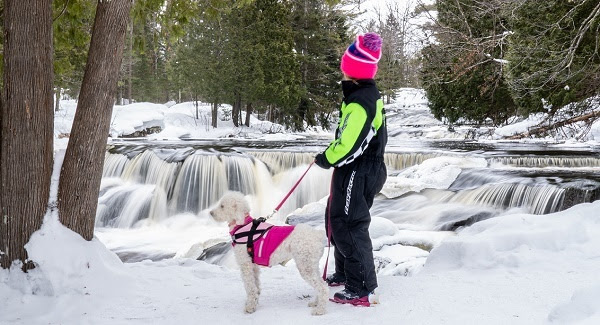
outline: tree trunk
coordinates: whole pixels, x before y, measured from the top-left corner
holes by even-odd
[[[58,203],[61,222],[87,240],[92,240],[100,184],[112,111],[121,62],[123,57],[124,41],[132,0],[115,0],[107,1],[99,0],[98,2],[88,58],[70,138],[60,176]]]
[[[29,240],[32,233],[40,228],[47,209],[53,163],[53,79],[52,15],[51,0],[5,0],[3,11],[4,28],[3,61],[4,66],[2,100],[0,122],[0,266],[7,269],[16,259],[24,262],[23,270],[34,268],[33,262],[29,261],[24,246]]]
[[[60,107],[61,89],[62,88],[57,88],[55,91],[55,100],[54,105],[55,103],[54,110],[55,112],[59,111]]]
[[[215,101],[212,105],[212,110],[211,114],[212,120],[212,127],[217,128],[217,121],[218,107],[218,103],[216,102]]]
[[[267,115],[267,119],[269,122],[273,122],[274,117],[273,116],[273,110],[271,105],[268,106]]]
[[[123,105],[123,87],[121,86],[122,87],[118,87],[117,102],[118,105]]]
[[[248,127],[250,126],[250,116],[252,112],[252,105],[251,103],[247,103],[246,108],[246,114],[245,121],[244,125]]]
[[[239,127],[239,117],[241,109],[241,96],[238,94],[236,94],[234,104],[232,108],[232,120],[235,127]]]
[[[195,115],[196,117],[194,118],[199,119],[199,107],[198,96],[196,93],[194,96]]]
[[[129,60],[128,65],[128,75],[127,90],[127,94],[128,104],[132,104],[132,89],[133,61],[133,33],[134,23],[133,16],[130,17],[129,36],[129,43],[128,56]]]

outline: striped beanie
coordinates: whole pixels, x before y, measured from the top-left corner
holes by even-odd
[[[349,46],[341,58],[340,70],[349,77],[356,79],[373,79],[378,69],[377,65],[381,57],[382,38],[377,34],[375,33],[357,34],[356,41]]]

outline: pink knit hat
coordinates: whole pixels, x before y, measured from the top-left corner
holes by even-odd
[[[378,34],[374,33],[358,34],[356,40],[356,41],[347,48],[341,59],[340,69],[348,76],[355,79],[370,79],[374,78],[378,68],[377,64],[381,57],[381,51],[382,39]]]

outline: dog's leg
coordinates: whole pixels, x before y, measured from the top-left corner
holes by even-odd
[[[257,295],[260,295],[261,291],[260,278],[260,268],[257,264],[253,264],[253,269],[255,281],[256,286],[257,290]]]
[[[245,288],[247,294],[247,298],[245,308],[245,313],[251,313],[255,312],[258,302],[259,294],[260,290],[256,282],[257,276],[254,271],[256,266],[250,261],[248,262],[244,262],[240,264],[242,278]]]
[[[309,306],[313,307],[312,312],[313,315],[321,315],[325,314],[326,310],[326,306],[327,300],[328,290],[326,285],[319,274],[318,262],[316,263],[307,260],[302,263],[297,263],[298,269],[303,279],[316,290],[316,296],[313,301],[309,302]]]

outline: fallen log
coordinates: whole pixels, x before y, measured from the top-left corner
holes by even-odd
[[[554,123],[550,125],[535,127],[525,132],[505,137],[505,139],[514,140],[532,136],[544,133],[550,130],[555,129],[572,124],[579,122],[586,121],[593,119],[600,118],[600,110],[586,114]]]

